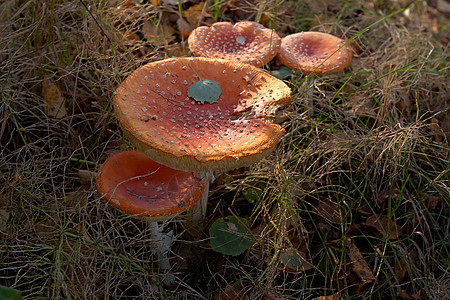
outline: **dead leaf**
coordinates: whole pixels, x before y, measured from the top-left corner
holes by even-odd
[[[397,261],[394,267],[395,273],[400,282],[401,281],[405,278],[405,276],[408,270],[408,266],[407,263],[403,257],[398,261]]]
[[[352,272],[353,273],[347,277],[349,281],[356,285],[356,293],[362,293],[369,288],[376,279],[364,258],[354,242],[351,238],[347,238],[347,253],[350,260],[348,264]]]
[[[220,5],[220,9],[222,13],[228,15],[234,21],[248,20],[254,15],[257,10],[256,1],[254,0],[229,0]]]
[[[388,237],[388,239],[394,240],[399,238],[399,236],[403,233],[404,229],[398,225],[391,219],[390,219],[386,216],[379,217],[375,215],[373,215],[368,218],[367,219],[365,223],[363,223],[364,225],[375,228],[376,230],[382,234],[384,238]]]
[[[344,104],[345,114],[350,116],[354,118],[359,118],[357,117],[365,116],[376,117],[376,113],[370,101],[370,97],[368,97],[361,93],[357,93],[359,94],[354,94],[348,102]]]
[[[330,1],[326,0],[315,0],[317,1],[313,1],[309,2],[309,5],[312,11],[316,13],[322,13],[326,11],[328,7],[329,3],[328,2]]]
[[[187,21],[180,17],[179,19],[178,17],[177,23],[178,29],[183,39],[186,39],[192,31],[193,29],[192,27]]]
[[[242,293],[243,288],[240,282],[229,282],[223,291],[221,291],[214,295],[213,299],[218,300],[228,300],[243,299],[247,299],[247,297],[244,297]]]
[[[185,3],[189,1],[190,0],[161,0],[161,2],[166,4],[173,5],[178,5],[178,3],[184,4]]]
[[[281,265],[281,269],[286,272],[291,273],[301,273],[305,272],[314,268],[314,266],[307,261],[303,253],[294,248],[288,248],[280,255]]]
[[[328,201],[322,202],[316,207],[314,207],[314,209],[319,215],[321,217],[326,221],[331,223],[340,224],[341,222],[341,214],[339,205],[335,202],[330,199],[326,200]]]
[[[187,46],[186,45],[186,40],[183,44],[183,42],[176,43],[169,45],[165,48],[166,52],[166,54],[170,57],[182,57],[189,56],[189,51]]]
[[[267,300],[286,300],[288,299],[280,295],[272,293],[267,293],[265,294],[264,295],[264,299]]]
[[[78,173],[78,180],[81,185],[88,189],[90,189],[92,185],[92,183],[95,179],[96,173],[88,170],[79,170]]]
[[[142,33],[144,38],[152,44],[156,46],[165,46],[174,40],[175,40],[175,29],[171,26],[163,24],[155,25],[147,19],[142,26]]]
[[[116,9],[121,22],[126,23],[132,23],[139,19],[143,17],[143,12],[137,5],[135,1],[130,0],[126,0],[121,2],[119,6],[118,5]]]
[[[62,93],[57,85],[46,78],[42,83],[42,90],[43,98],[47,105],[46,110],[47,115],[59,119],[65,117],[67,113],[65,105],[65,99]]]
[[[206,17],[213,17],[212,15],[206,12],[206,9],[207,5],[205,2],[201,2],[197,4],[192,6],[188,9],[184,11],[183,10],[183,15],[187,22],[194,28],[198,27]]]
[[[340,294],[339,292],[331,295],[326,296],[322,296],[311,299],[314,300],[339,300],[340,298]]]
[[[5,232],[6,231],[9,218],[10,212],[8,210],[1,208],[0,211],[0,233],[1,231]]]

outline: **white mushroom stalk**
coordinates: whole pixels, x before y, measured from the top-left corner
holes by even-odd
[[[206,215],[208,201],[210,184],[214,182],[215,178],[214,179],[213,171],[210,171],[202,173],[197,173],[196,176],[201,179],[205,186],[201,199],[197,203],[193,212],[193,220],[198,221],[200,221],[204,219]]]
[[[163,226],[158,225],[158,222],[150,221],[148,223],[151,233],[151,238],[153,242],[154,252],[157,256],[158,260],[158,265],[160,270],[169,271],[171,270],[171,266],[168,255],[170,250],[171,245],[173,242],[173,230],[163,234]],[[169,273],[165,273],[163,277],[162,283],[167,286],[172,286],[175,282],[175,276]]]

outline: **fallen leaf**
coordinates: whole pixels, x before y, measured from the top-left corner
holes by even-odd
[[[326,296],[322,296],[311,299],[314,300],[339,300],[340,298],[340,294],[339,292],[331,295]]]
[[[234,21],[247,20],[254,15],[257,10],[256,1],[254,0],[229,0],[220,5],[220,9],[222,13],[228,15]]]
[[[121,22],[126,23],[132,23],[139,19],[143,17],[143,12],[137,5],[135,1],[129,0],[124,0],[126,1],[122,1],[116,9]]]
[[[42,83],[42,90],[43,98],[47,105],[46,110],[47,115],[59,119],[65,117],[67,113],[65,105],[65,99],[62,93],[57,85],[46,78]]]
[[[81,170],[81,168],[78,172],[78,180],[81,185],[86,188],[89,189],[92,187],[92,183],[93,183],[95,179],[96,173],[88,170]]]
[[[190,0],[161,0],[161,2],[166,4],[173,5],[178,5],[179,3],[183,4],[189,1]]]
[[[317,1],[313,1],[309,2],[309,5],[312,11],[316,13],[322,13],[326,11],[328,7],[329,3],[328,2],[330,1],[326,0],[315,0]]]
[[[192,31],[193,29],[191,25],[183,18],[179,17],[181,18],[178,18],[177,23],[178,29],[183,39],[186,39]]]
[[[247,297],[243,296],[243,288],[240,282],[232,282],[228,283],[224,290],[220,291],[216,294],[214,295],[213,299],[218,300],[228,300],[243,299],[247,299]]]
[[[188,9],[184,11],[183,10],[183,15],[187,22],[194,28],[198,27],[206,17],[213,17],[212,15],[206,12],[207,3],[203,2],[201,2],[197,4],[192,6]]]
[[[0,231],[6,231],[9,218],[10,212],[7,210],[2,208],[1,210],[0,208]]]
[[[155,25],[147,19],[143,24],[142,29],[142,33],[144,38],[152,44],[156,46],[164,46],[176,39],[175,38],[175,29],[171,26],[163,24]]]
[[[375,229],[383,235],[383,237],[393,240],[398,239],[401,234],[403,233],[404,229],[398,225],[391,219],[390,219],[386,216],[379,217],[375,215],[373,215],[368,218],[367,219],[365,223],[363,223],[364,225],[375,228]]]
[[[341,214],[339,205],[335,202],[329,199],[327,201],[323,202],[321,202],[318,206],[313,208],[324,220],[331,223],[340,224],[341,222]]]
[[[282,270],[289,273],[298,273],[305,272],[314,268],[314,266],[307,261],[303,253],[294,248],[289,248],[280,255]]]
[[[267,300],[286,300],[288,299],[280,295],[271,293],[267,293],[265,294],[264,295],[264,299]]]
[[[370,98],[361,93],[357,93],[352,96],[348,102],[344,104],[345,114],[349,116],[354,118],[363,117],[376,117],[376,113],[372,105],[371,106]]]
[[[369,288],[376,279],[364,258],[354,242],[351,238],[347,238],[347,254],[350,260],[348,264],[352,272],[353,273],[347,277],[349,281],[356,285],[356,293],[362,293]]]
[[[397,261],[394,268],[395,272],[395,274],[399,280],[400,281],[402,281],[405,277],[406,274],[408,270],[408,266],[407,263],[403,257],[401,257],[399,261]]]

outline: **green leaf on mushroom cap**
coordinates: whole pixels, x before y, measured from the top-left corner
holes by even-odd
[[[194,99],[195,101],[203,103],[207,102],[212,103],[219,102],[217,101],[222,91],[217,82],[210,80],[205,80],[201,79],[193,84],[188,88],[188,96]]]
[[[246,220],[241,218],[237,218],[233,216],[229,216],[226,221],[222,218],[220,218],[213,223],[209,231],[211,239],[210,243],[213,250],[222,254],[235,256],[240,254],[250,247],[252,242],[251,231]]]

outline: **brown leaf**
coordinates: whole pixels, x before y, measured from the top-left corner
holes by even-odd
[[[153,25],[153,23],[148,20],[146,20],[143,25],[142,28],[143,37],[156,46],[164,46],[171,42],[175,39],[175,31],[173,27],[165,24]]]
[[[341,222],[341,214],[339,205],[335,202],[330,199],[326,200],[328,201],[322,202],[318,205],[319,206],[313,208],[322,218],[328,222],[338,224],[342,223]]]
[[[67,113],[65,105],[65,99],[62,93],[57,85],[46,78],[42,83],[42,92],[44,100],[47,104],[46,109],[47,115],[59,119],[65,117]]]
[[[228,300],[243,299],[247,299],[247,297],[244,297],[242,293],[243,288],[240,282],[232,282],[228,283],[224,290],[219,292],[218,293],[214,295],[213,299],[218,300]]]
[[[339,292],[331,295],[326,296],[322,296],[311,299],[314,300],[339,300],[340,298],[340,294]]]
[[[92,185],[92,183],[95,179],[96,175],[96,173],[88,170],[84,170],[80,169],[78,172],[78,182],[86,188],[90,189]]]
[[[372,105],[371,106],[371,102],[370,98],[361,93],[356,93],[358,94],[354,94],[348,102],[344,104],[345,114],[354,118],[359,118],[357,117],[365,116],[376,117],[376,113]]]
[[[328,7],[329,3],[328,2],[330,1],[326,0],[317,0],[315,1],[310,1],[309,4],[310,7],[313,12],[318,13],[322,13],[326,11]]]
[[[348,264],[351,269],[353,274],[349,275],[349,281],[356,285],[356,289],[357,293],[361,293],[368,289],[376,279],[369,267],[367,263],[354,242],[351,238],[347,238],[347,253],[350,260]],[[357,275],[355,277],[350,275]]]
[[[198,27],[206,17],[213,17],[213,16],[206,12],[207,4],[206,2],[201,2],[197,4],[192,6],[188,9],[182,12],[184,17],[190,25],[194,28]]]
[[[177,21],[178,30],[180,31],[180,35],[185,39],[187,38],[192,31],[193,29],[191,25],[184,19],[180,17]]]
[[[6,231],[10,214],[9,210],[1,208],[0,209],[0,232],[2,231]]]
[[[182,5],[183,4],[189,1],[190,0],[161,0],[161,2],[166,4],[173,5],[178,5],[179,1]]]
[[[220,9],[222,13],[230,16],[233,21],[239,21],[248,19],[254,15],[257,10],[256,0],[229,0],[220,5]]]
[[[390,219],[386,216],[382,216],[381,218],[375,215],[373,215],[368,218],[367,219],[365,223],[363,223],[364,225],[375,228],[378,232],[379,232],[386,238],[394,240],[397,239],[403,233],[404,229],[398,225],[391,219]]]
[[[403,257],[398,261],[397,261],[394,268],[395,272],[396,275],[400,282],[401,281],[405,278],[405,276],[408,270],[408,266],[407,263]]]
[[[119,6],[116,8],[119,15],[120,21],[124,23],[132,23],[136,21],[138,19],[143,17],[143,11],[137,6],[135,1],[130,0],[126,0],[121,2]]]

